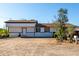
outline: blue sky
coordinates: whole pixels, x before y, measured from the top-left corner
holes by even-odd
[[[5,27],[5,25],[4,21],[11,19],[9,18],[14,19],[18,19],[16,20],[23,19],[28,19],[26,20],[34,19],[39,21],[37,22],[46,23],[50,23],[54,21],[55,21],[54,15],[55,16],[56,16],[58,12],[58,11],[60,8],[64,8],[68,9],[68,14],[69,22],[75,25],[79,25],[79,19],[78,21],[79,17],[79,4],[75,3],[76,4],[73,4],[69,3],[71,4],[65,3],[61,4],[63,3],[58,4],[60,3],[34,3],[36,4],[32,3],[31,4],[25,3],[21,4],[23,3],[16,3],[18,4],[12,3],[14,4],[11,3],[7,4],[9,3],[3,4],[0,3],[0,28]]]

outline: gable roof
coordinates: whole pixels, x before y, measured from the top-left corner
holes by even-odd
[[[7,20],[9,21],[5,21],[5,23],[37,23],[37,21],[35,20]]]

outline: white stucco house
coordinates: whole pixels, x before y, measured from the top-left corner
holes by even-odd
[[[19,37],[17,36],[24,37],[52,37],[52,36],[55,31],[55,30],[52,25],[51,23],[38,23],[38,21],[34,20],[9,20],[4,23],[6,23],[6,27],[9,32],[9,36],[12,37]]]

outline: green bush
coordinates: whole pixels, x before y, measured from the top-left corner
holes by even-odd
[[[4,38],[9,36],[8,31],[5,29],[0,29],[0,38]]]

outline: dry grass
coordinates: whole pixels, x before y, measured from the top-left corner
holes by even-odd
[[[62,56],[67,55],[65,56],[70,55],[72,55],[70,56],[77,55],[75,56],[79,55],[79,44],[77,45],[73,43],[74,44],[68,43],[66,43],[58,44],[57,41],[52,38],[9,38],[7,39],[0,39],[0,55],[3,56],[47,56],[45,55],[50,56],[57,56],[64,55]]]

